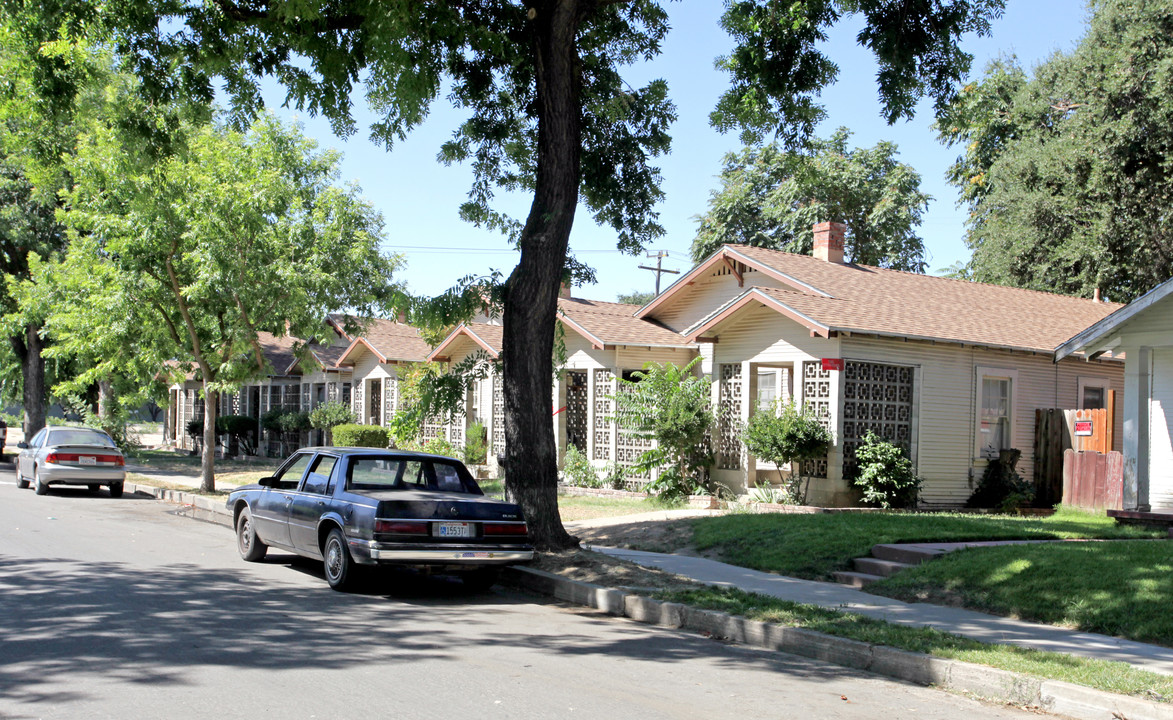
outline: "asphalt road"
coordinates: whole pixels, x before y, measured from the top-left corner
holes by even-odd
[[[274,553],[263,565],[241,562],[228,529],[172,515],[172,506],[128,495],[119,500],[67,488],[42,497],[16,487],[9,466],[0,471],[0,718],[476,718],[827,718],[1011,718],[1027,714],[798,657],[727,645],[689,633],[657,628],[567,607],[506,589],[472,595],[452,581],[393,574],[364,593],[346,595],[328,589],[317,564]]]

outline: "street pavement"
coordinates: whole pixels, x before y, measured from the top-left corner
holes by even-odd
[[[16,488],[10,470],[0,471],[0,718],[452,718],[749,718],[806,717],[1020,718],[1026,713],[803,658],[721,643],[693,633],[647,626],[504,589],[472,595],[456,582],[395,573],[363,593],[341,594],[326,587],[319,564],[276,553],[261,564],[244,563],[237,555],[230,530],[178,516],[174,506],[131,494],[117,500],[67,488],[42,496]]]

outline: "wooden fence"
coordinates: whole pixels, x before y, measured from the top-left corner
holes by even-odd
[[[1046,507],[1059,502],[1063,498],[1064,482],[1065,451],[1109,453],[1114,445],[1115,391],[1108,391],[1107,408],[1087,410],[1053,409],[1036,409],[1036,416],[1034,455],[1035,467],[1036,504]]]
[[[1064,452],[1062,499],[1063,504],[1089,509],[1122,509],[1123,477],[1123,455],[1118,452],[1103,453],[1090,451],[1079,452],[1069,449]]]

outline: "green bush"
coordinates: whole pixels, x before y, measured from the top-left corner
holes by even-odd
[[[463,451],[463,458],[466,463],[472,465],[481,465],[487,461],[488,445],[487,429],[481,422],[474,422],[468,428],[466,441]]]
[[[454,445],[442,436],[437,436],[423,443],[419,448],[424,452],[449,457],[458,458],[461,454],[460,450]]]
[[[316,406],[309,412],[309,423],[314,428],[328,431],[339,425],[353,423],[355,419],[354,413],[349,404],[338,401],[331,401]]]
[[[628,490],[627,485],[626,468],[613,461],[606,468],[604,473],[603,484],[607,487],[616,490]]]
[[[334,445],[342,447],[364,447],[385,448],[389,446],[390,434],[386,427],[372,425],[352,424],[344,424],[333,427]]]
[[[979,484],[967,502],[967,507],[994,508],[1007,512],[1031,505],[1035,496],[1035,488],[1031,482],[1023,478],[1016,470],[1016,466],[1021,456],[1021,451],[1014,449],[1000,451],[999,457],[990,459]]]
[[[799,504],[806,504],[810,480],[804,469],[804,462],[825,456],[833,441],[832,434],[809,412],[798,408],[793,401],[782,404],[780,415],[768,410],[758,411],[751,417],[744,430],[743,441],[751,453],[757,457],[776,464],[784,484],[784,492]],[[791,463],[791,472],[788,479],[781,476],[781,465]]]
[[[914,466],[902,447],[893,444],[868,431],[856,453],[859,471],[854,484],[862,489],[864,504],[886,508],[911,508],[916,506],[922,479],[916,476]]]
[[[575,446],[571,445],[566,448],[563,473],[567,484],[574,487],[597,488],[602,487],[603,483],[600,479],[596,470],[587,457],[580,452]]]
[[[294,411],[290,411],[283,414],[278,420],[278,424],[283,432],[292,434],[307,431],[312,428],[309,418],[309,414],[305,412]]]
[[[249,455],[255,454],[255,440],[257,420],[251,417],[242,415],[225,415],[216,418],[215,422],[217,434],[225,434],[235,439],[244,452]]]

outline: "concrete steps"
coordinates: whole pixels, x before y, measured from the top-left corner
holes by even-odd
[[[870,557],[854,558],[852,571],[843,571],[832,573],[835,581],[842,584],[861,589],[872,583],[893,575],[899,572],[944,554],[945,550],[928,545],[906,544],[877,544],[872,547]]]

